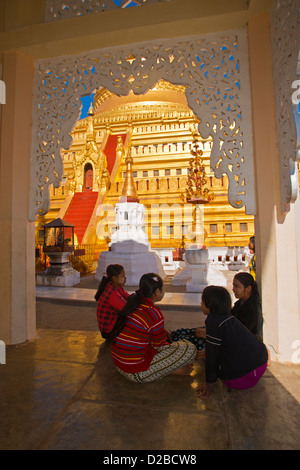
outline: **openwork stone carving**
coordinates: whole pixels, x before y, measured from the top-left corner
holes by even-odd
[[[94,13],[100,13],[121,8],[126,8],[130,3],[132,7],[132,2],[125,0],[121,0],[118,5],[112,0],[46,0],[46,13],[45,18],[47,22],[78,16],[82,16]],[[140,6],[165,1],[171,1],[169,0],[133,0],[137,4],[134,6]]]
[[[298,171],[295,163],[297,159],[297,132],[293,113],[292,94],[294,90],[292,87],[293,82],[299,78],[296,73],[298,56],[300,45],[300,0],[274,0],[272,5],[271,26],[271,32],[273,59],[274,93],[277,131],[277,139],[280,169],[281,199],[282,213],[286,212],[289,208],[289,203],[294,202],[297,198],[299,189],[298,176]],[[298,160],[300,156],[298,150]]]
[[[245,28],[217,35],[209,35],[178,41],[164,40],[112,49],[105,49],[76,56],[61,57],[38,61],[35,65],[35,89],[33,119],[32,181],[31,217],[33,221],[36,214],[45,214],[49,209],[49,184],[58,187],[63,176],[63,165],[60,153],[61,148],[68,149],[71,143],[70,133],[80,115],[81,104],[80,97],[90,94],[102,86],[119,96],[128,94],[131,90],[137,94],[143,94],[153,87],[159,80],[163,79],[177,85],[184,85],[189,106],[200,120],[199,131],[204,139],[212,135],[211,167],[219,179],[225,172],[229,179],[229,189],[228,198],[231,205],[237,208],[245,206],[247,214],[255,214],[255,197],[252,146],[251,115],[247,40]]]

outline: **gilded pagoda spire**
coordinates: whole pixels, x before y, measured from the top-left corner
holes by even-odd
[[[86,137],[87,141],[94,141],[95,139],[94,124],[93,120],[94,112],[93,105],[91,105],[88,111],[88,119]]]
[[[133,159],[131,153],[131,144],[128,148],[128,149],[125,161],[126,167],[126,173],[122,193],[120,200],[120,202],[139,202],[139,200],[137,194],[135,183],[133,177],[133,169],[132,171],[133,163]]]
[[[199,148],[199,146],[196,135],[194,133],[194,147],[191,151],[192,158],[190,159],[187,186],[186,192],[187,202],[199,204],[204,204],[208,203],[214,199],[214,193],[206,187],[207,183],[207,180],[204,163],[202,158],[203,152]]]

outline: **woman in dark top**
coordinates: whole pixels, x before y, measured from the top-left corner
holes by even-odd
[[[206,371],[206,384],[201,384],[197,389],[197,393],[200,398],[207,398],[213,393],[214,385],[218,379],[221,379],[228,388],[246,389],[253,387],[257,383],[264,373],[267,367],[268,353],[266,346],[253,334],[236,318],[231,313],[231,298],[229,293],[225,288],[218,286],[208,286],[203,290],[201,307],[203,312],[207,317],[205,322],[206,326],[206,359],[205,363]]]
[[[261,303],[256,282],[251,274],[246,272],[239,272],[234,276],[233,283],[233,293],[238,300],[235,303],[232,309],[231,313],[243,323],[252,333],[260,338],[262,337],[262,326],[263,322],[262,315]]]

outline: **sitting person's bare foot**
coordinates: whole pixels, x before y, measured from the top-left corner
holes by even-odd
[[[268,367],[271,366],[271,355],[269,349],[267,348],[268,355],[268,359],[267,364]]]
[[[172,375],[182,375],[187,376],[185,375],[190,375],[190,374],[193,370],[193,365],[191,364],[184,366],[172,372]]]
[[[205,339],[206,337],[206,330],[207,329],[203,328],[200,327],[195,329],[195,335],[196,337]]]
[[[171,331],[166,329],[166,331],[165,329],[168,340],[169,343],[172,343],[172,333]]]
[[[205,358],[205,350],[199,350],[197,353],[196,358],[194,359],[198,360],[204,358]]]

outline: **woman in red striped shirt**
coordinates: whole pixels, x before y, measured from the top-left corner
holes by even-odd
[[[154,305],[164,297],[164,289],[162,279],[155,272],[142,275],[139,285],[139,290],[128,299],[126,305],[119,314],[117,321],[111,333],[110,338],[112,340],[111,353],[116,366],[120,373],[133,382],[150,382],[170,374],[187,375],[192,371],[192,365],[197,353],[197,347],[186,340],[176,341],[169,344],[165,328],[162,311]]]

